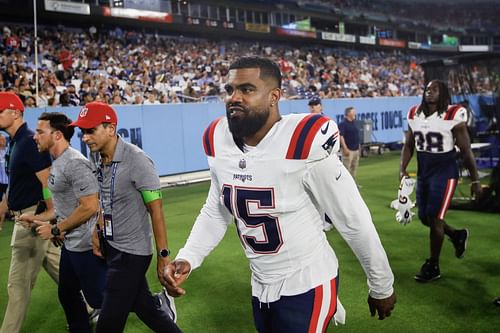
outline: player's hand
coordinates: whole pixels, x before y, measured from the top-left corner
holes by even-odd
[[[479,203],[483,192],[481,184],[476,182],[476,183],[471,184],[471,194],[473,197],[476,204]]]
[[[184,260],[174,260],[167,265],[164,271],[164,279],[165,283],[164,285],[171,296],[178,297],[183,295],[187,292],[179,286],[186,280],[190,273],[191,267],[190,263]]]
[[[100,246],[100,243],[97,228],[94,228],[94,229],[92,233],[92,246],[93,254],[98,257],[104,259]]]
[[[53,238],[53,236],[51,231],[52,225],[48,222],[41,221],[37,220],[32,220],[32,224],[36,225],[36,231],[39,236],[43,239],[48,240]]]
[[[165,279],[165,273],[164,275],[165,269],[170,262],[171,261],[170,258],[166,257],[166,258],[159,256],[157,256],[157,273],[158,279],[162,285],[166,286],[167,283]]]
[[[399,174],[399,178],[400,182],[404,177],[409,177],[409,175],[407,171],[405,170],[401,170]]]
[[[6,217],[6,213],[7,214],[9,210],[7,205],[6,200],[2,200],[0,204],[0,232],[3,228],[3,225],[5,221]]]
[[[0,212],[0,232],[3,228],[3,227],[6,217],[6,213],[4,213]]]
[[[396,302],[396,296],[394,292],[392,295],[387,298],[383,299],[375,299],[370,296],[368,298],[368,303],[370,311],[372,317],[378,313],[378,320],[382,320],[390,316]]]

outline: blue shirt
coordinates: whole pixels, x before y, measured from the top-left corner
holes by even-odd
[[[51,166],[51,159],[49,153],[39,153],[33,137],[35,133],[28,128],[25,122],[18,130],[10,142],[9,147],[8,169],[9,175],[9,183],[8,206],[10,210],[21,210],[36,205],[39,201],[43,200],[42,193],[42,186],[35,173]]]
[[[355,122],[344,119],[344,121],[343,122],[339,124],[339,127],[340,135],[344,137],[344,140],[349,150],[358,150],[360,144],[359,131],[355,124]]]

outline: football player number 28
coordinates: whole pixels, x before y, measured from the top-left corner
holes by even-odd
[[[224,204],[234,217],[243,222],[247,228],[261,230],[262,234],[258,237],[252,236],[248,236],[238,231],[243,241],[256,253],[269,254],[278,252],[283,243],[279,225],[278,218],[266,213],[258,213],[258,209],[265,209],[274,208],[274,190],[271,188],[258,188],[236,187],[225,185],[223,188],[223,194]],[[250,207],[253,207],[250,213]],[[233,190],[235,192],[233,197]]]

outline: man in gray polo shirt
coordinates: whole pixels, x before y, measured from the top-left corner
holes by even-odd
[[[58,293],[60,302],[64,310],[70,332],[91,333],[91,329],[86,306],[81,296],[82,291],[89,305],[95,309],[101,308],[103,295],[106,266],[104,261],[93,254],[92,247],[91,232],[95,225],[99,211],[98,186],[89,161],[78,151],[71,147],[69,143],[75,128],[67,126],[72,122],[64,113],[55,112],[53,113],[43,113],[39,118],[34,138],[40,152],[49,152],[53,160],[52,166],[49,177],[48,186],[52,194],[55,212],[49,211],[34,215],[22,215],[19,219],[37,224],[37,233],[44,239],[57,239],[64,235],[64,244],[61,251]]]
[[[162,308],[157,298],[150,293],[145,275],[152,258],[151,230],[153,231],[157,252],[157,274],[161,283],[165,285],[163,270],[170,261],[163,213],[159,178],[151,159],[139,148],[122,140],[117,134],[117,116],[112,107],[100,102],[94,102],[84,105],[77,119],[72,125],[80,128],[83,134],[82,138],[91,150],[91,160],[97,177],[103,218],[99,225],[103,235],[100,242],[94,242],[94,253],[105,256],[108,269],[103,303],[96,329],[97,333],[123,332],[129,312],[134,312],[151,329],[156,332],[181,332],[174,322],[173,311],[169,313]],[[166,296],[163,299],[168,307],[173,306],[173,299]],[[152,227],[147,215],[151,215]]]

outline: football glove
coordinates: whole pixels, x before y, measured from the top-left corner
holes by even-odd
[[[397,211],[395,216],[397,221],[401,224],[406,225],[410,223],[415,214],[410,210],[414,206],[410,198],[410,196],[413,191],[415,184],[415,180],[409,177],[403,177],[401,181],[400,186],[398,192],[398,196]]]

